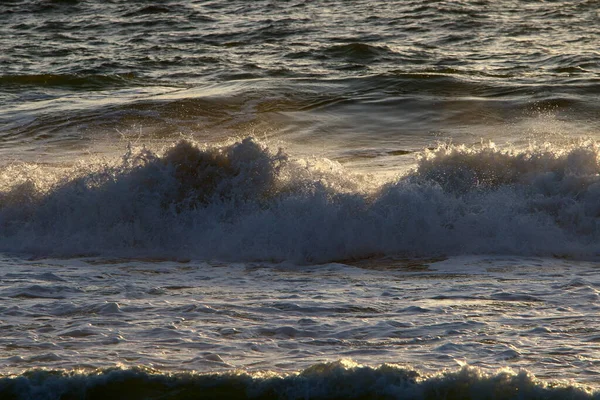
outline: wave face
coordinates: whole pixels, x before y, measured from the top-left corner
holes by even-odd
[[[316,364],[297,374],[282,376],[272,373],[255,373],[198,374],[184,373],[164,375],[148,369],[114,370],[102,370],[90,374],[34,370],[17,377],[0,378],[0,394],[3,398],[20,399],[52,399],[56,398],[85,399],[123,398],[132,399],[188,399],[192,398],[215,399],[340,399],[490,399],[570,399],[577,400],[600,398],[597,393],[592,393],[580,387],[556,384],[550,385],[543,383],[524,371],[517,374],[505,370],[493,375],[487,375],[474,368],[464,368],[458,371],[429,376],[423,376],[411,369],[385,364],[376,368],[358,366],[347,360],[332,363]]]
[[[600,251],[600,185],[597,144],[583,143],[560,150],[548,146],[521,151],[496,150],[492,145],[475,148],[444,146],[422,154],[415,170],[382,186],[370,183],[369,177],[349,174],[339,164],[325,160],[294,159],[281,150],[275,152],[251,137],[222,147],[202,148],[186,140],[178,143],[160,155],[145,149],[128,151],[119,163],[98,163],[79,167],[60,177],[38,167],[14,166],[3,169],[0,197],[0,250],[31,253],[40,256],[72,256],[85,255],[217,259],[233,261],[287,261],[313,263],[378,256],[436,256],[470,254],[512,254],[595,258]]]

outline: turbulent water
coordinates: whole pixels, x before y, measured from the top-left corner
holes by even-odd
[[[466,0],[462,1],[188,1],[8,0],[0,3],[0,372],[0,399],[184,399],[201,398],[366,399],[600,399],[600,322],[598,318],[600,239],[600,7],[597,1]]]

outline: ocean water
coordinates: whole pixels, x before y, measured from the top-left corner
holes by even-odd
[[[199,399],[215,398],[305,399],[600,399],[600,10],[598,1],[468,0],[438,1],[294,1],[4,0],[0,6],[0,399]]]

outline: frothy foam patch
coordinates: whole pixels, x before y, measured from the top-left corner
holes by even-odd
[[[544,146],[522,151],[498,150],[491,145],[474,148],[447,145],[423,154],[414,170],[395,181],[376,186],[366,177],[348,173],[339,164],[323,160],[295,159],[282,150],[274,151],[253,138],[218,147],[202,147],[188,141],[179,142],[161,154],[144,149],[127,151],[120,162],[82,165],[66,174],[54,174],[39,166],[5,168],[0,174],[0,250],[32,253],[39,256],[99,255],[104,256],[193,258],[243,261],[260,260],[311,263],[385,255],[428,256],[489,253],[594,258],[600,253],[600,185],[597,143],[583,143],[560,149]]]
[[[299,373],[286,375],[269,372],[249,373],[196,374],[192,373],[162,374],[152,370],[141,368],[126,370],[101,370],[90,374],[55,371],[29,371],[20,376],[0,378],[0,396],[11,399],[100,398],[112,397],[134,399],[161,398],[175,399],[200,397],[204,398],[317,399],[347,398],[358,399],[370,398],[385,399],[524,399],[597,399],[599,395],[584,387],[558,383],[546,384],[524,371],[517,373],[505,369],[494,374],[487,374],[475,368],[465,367],[458,371],[441,373],[428,376],[408,368],[387,364],[374,368],[356,365],[349,360],[314,365]]]

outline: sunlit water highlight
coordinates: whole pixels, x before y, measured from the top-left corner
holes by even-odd
[[[166,1],[159,3],[82,0],[10,1],[0,3],[0,349],[0,397],[21,399],[290,398],[531,399],[598,398],[599,326],[597,317],[600,204],[598,131],[600,71],[598,9],[596,2],[462,1],[338,1],[316,2]]]

